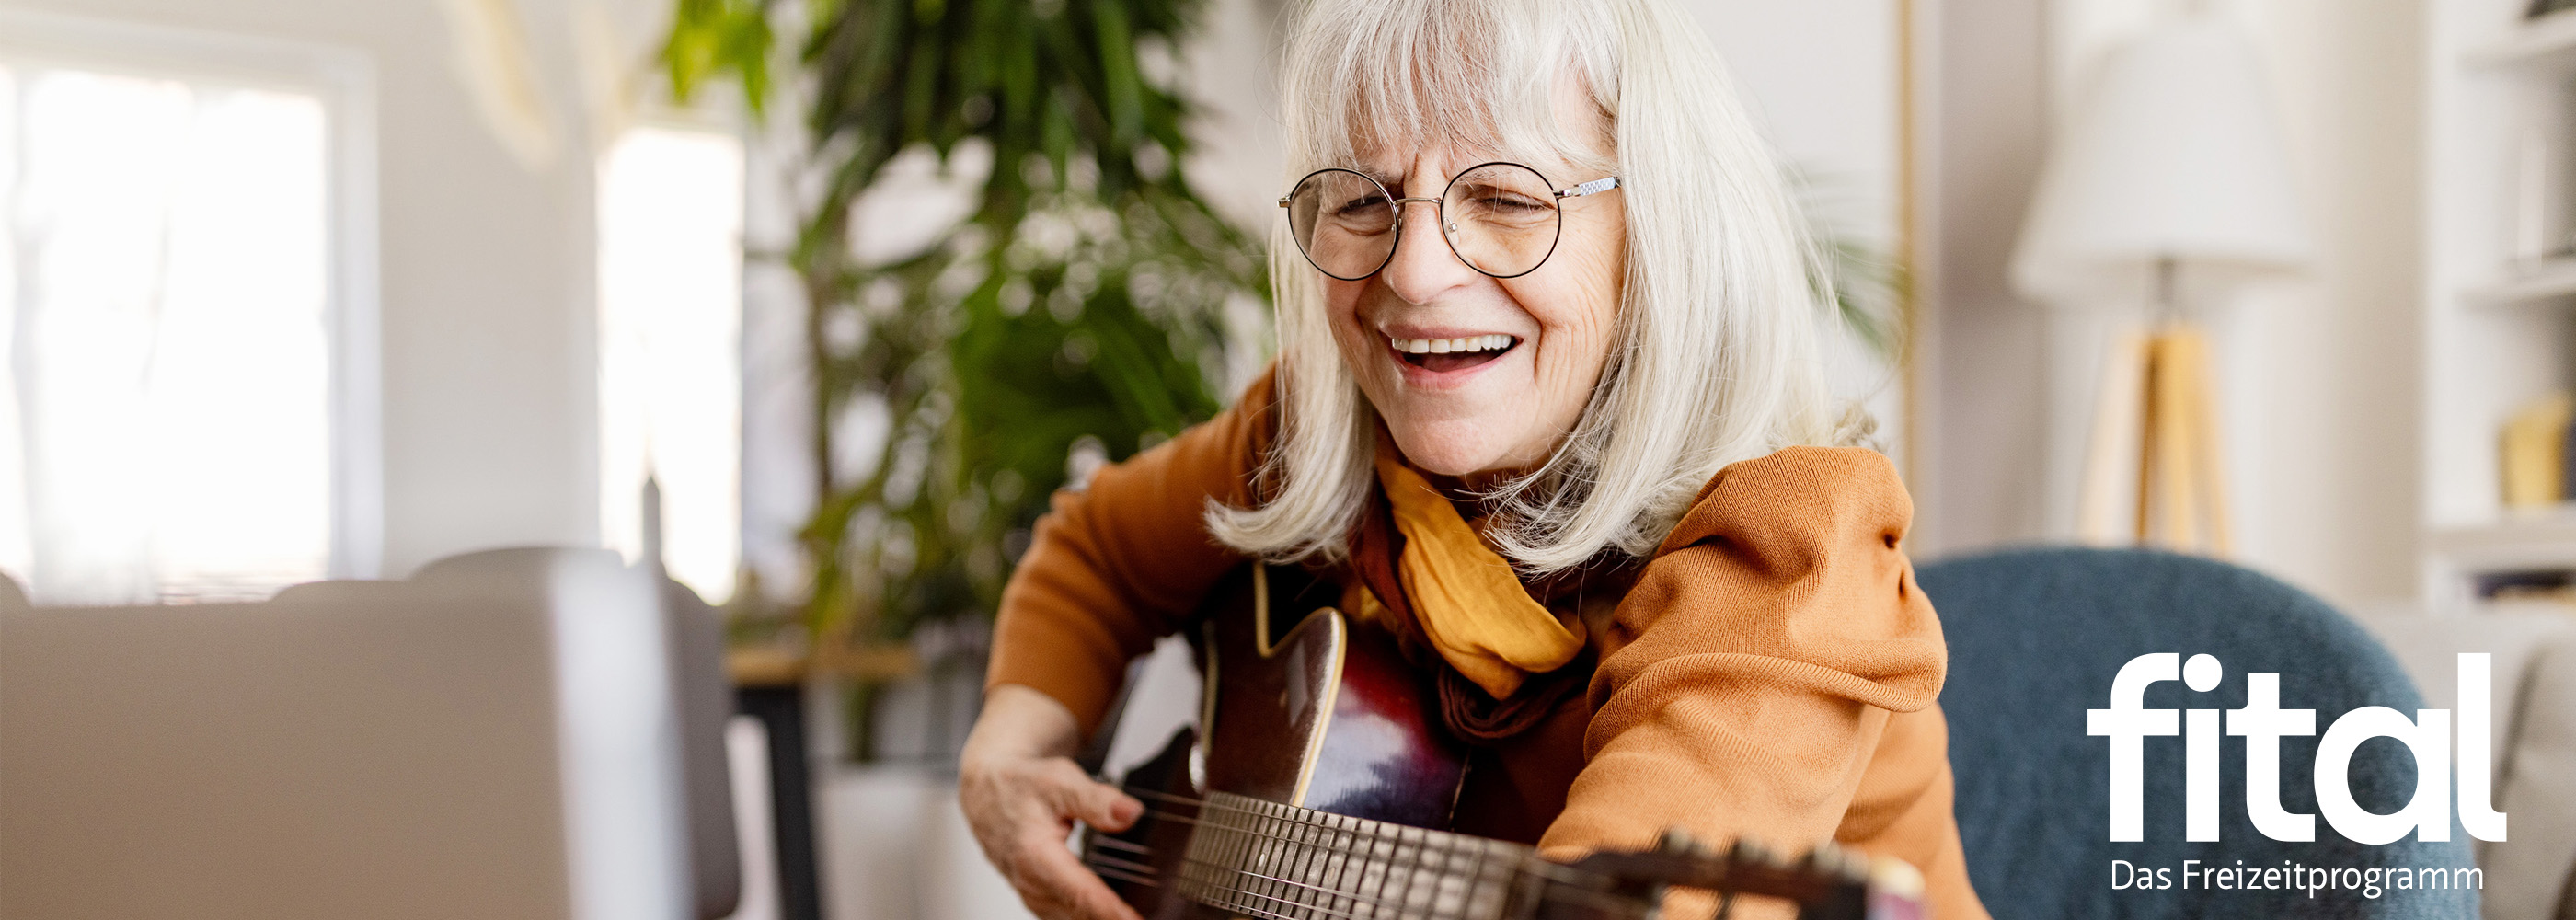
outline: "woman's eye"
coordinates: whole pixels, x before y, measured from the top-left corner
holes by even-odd
[[[1471,201],[1476,208],[1492,215],[1530,215],[1549,210],[1549,206],[1542,201],[1520,193],[1500,191],[1493,191],[1474,196]]]
[[[1525,192],[1502,186],[1479,186],[1464,189],[1463,202],[1487,213],[1506,214],[1526,213],[1549,208],[1546,202]]]
[[[1335,210],[1338,215],[1349,216],[1364,213],[1376,208],[1383,207],[1386,203],[1386,199],[1381,196],[1373,195],[1368,195],[1350,200]]]

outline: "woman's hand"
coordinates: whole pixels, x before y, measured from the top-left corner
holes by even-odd
[[[1008,879],[1029,909],[1046,920],[1140,920],[1137,914],[1081,863],[1065,843],[1076,819],[1110,832],[1129,828],[1142,811],[1142,803],[1111,786],[1093,781],[1068,756],[1078,744],[1078,723],[1070,712],[1053,698],[1025,686],[1006,684],[993,687],[961,755],[959,797],[967,821],[988,859]]]

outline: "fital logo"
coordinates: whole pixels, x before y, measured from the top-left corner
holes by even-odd
[[[2393,708],[2370,706],[2351,710],[2335,720],[2318,743],[2312,774],[2318,809],[2339,834],[2362,844],[2389,844],[2413,829],[2419,841],[2448,841],[2451,824],[2452,712],[2446,709],[2419,709],[2412,721]],[[2185,736],[2186,841],[2219,841],[2220,709],[2146,709],[2142,699],[2150,684],[2177,679],[2178,653],[2155,653],[2135,657],[2122,666],[2111,685],[2110,708],[2089,710],[2088,734],[2109,737],[2110,841],[2142,841],[2142,759],[2147,736]],[[2280,708],[2278,673],[2251,673],[2245,708],[2225,710],[2225,735],[2244,737],[2245,805],[2252,825],[2267,837],[2280,841],[2314,841],[2316,815],[2288,813],[2280,803],[2280,738],[2316,735],[2316,710]],[[2478,840],[2505,841],[2507,820],[2491,806],[2490,654],[2458,654],[2458,800],[2460,824]],[[2385,816],[2363,809],[2353,798],[2347,776],[2351,758],[2364,741],[2378,737],[2396,738],[2411,750],[2417,767],[2415,792],[2405,808]],[[2181,681],[2196,693],[2217,689],[2225,673],[2216,657],[2197,653],[2178,668]]]

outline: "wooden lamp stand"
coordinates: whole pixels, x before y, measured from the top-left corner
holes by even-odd
[[[2226,482],[2213,401],[2206,334],[2182,317],[2175,292],[2176,261],[2167,256],[2156,261],[2157,313],[2150,331],[2124,333],[2108,357],[2088,447],[2078,519],[2078,536],[2093,544],[2120,544],[2117,519],[2124,506],[2131,512],[2129,539],[2139,544],[2224,557],[2232,553]]]

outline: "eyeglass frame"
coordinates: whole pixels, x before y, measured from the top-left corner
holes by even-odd
[[[1385,195],[1396,214],[1391,231],[1394,237],[1379,265],[1357,276],[1346,277],[1335,274],[1318,264],[1304,241],[1295,240],[1292,226],[1292,242],[1311,266],[1328,277],[1348,281],[1364,280],[1376,275],[1388,265],[1401,244],[1404,225],[1402,206],[1414,202],[1428,202],[1434,205],[1444,244],[1461,263],[1481,274],[1498,279],[1518,278],[1535,271],[1547,262],[1562,239],[1562,200],[1610,191],[1624,186],[1622,177],[1613,175],[1559,189],[1538,169],[1521,163],[1497,160],[1482,162],[1458,171],[1444,185],[1439,197],[1398,197],[1377,179],[1357,170],[1340,167],[1327,167],[1310,172],[1291,185],[1290,193],[1277,199],[1278,208],[1288,209],[1297,189],[1326,172],[1346,172],[1368,181]],[[1517,167],[1537,176],[1543,185],[1551,189],[1552,203],[1557,203],[1557,224],[1548,251],[1528,269],[1507,275],[1486,271],[1466,258],[1450,235],[1455,230],[1445,218],[1445,197],[1458,180],[1488,166]]]

